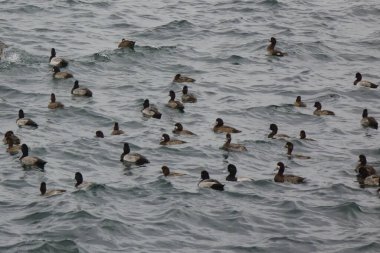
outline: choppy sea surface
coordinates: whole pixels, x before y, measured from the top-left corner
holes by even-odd
[[[0,252],[268,252],[379,252],[380,202],[375,188],[359,188],[354,171],[359,154],[365,154],[369,163],[380,171],[380,136],[377,130],[363,128],[360,124],[362,110],[367,107],[370,115],[380,120],[380,91],[353,86],[355,72],[361,72],[364,78],[379,84],[380,34],[380,5],[377,0],[293,1],[261,0],[159,1],[17,1],[1,0],[0,5],[0,41],[8,45],[0,62],[0,133],[12,130],[30,147],[30,154],[41,157],[48,162],[44,171],[22,168],[17,156],[9,156],[4,145],[0,149]],[[195,78],[197,82],[188,84],[190,92],[197,95],[198,103],[185,105],[184,114],[166,107],[169,90],[180,91],[183,85],[171,83],[176,72]],[[244,144],[249,151],[244,153],[227,153],[219,149],[225,141],[224,134],[215,134],[211,129],[217,117],[243,131],[232,136],[234,142]],[[57,55],[70,60],[66,70],[74,74],[74,79],[54,80],[48,62],[52,46],[57,50]],[[309,160],[287,159],[284,140],[267,138],[270,123],[277,123],[280,132],[290,135],[296,152],[311,156]],[[161,135],[172,131],[177,121],[198,135],[193,137],[174,136],[187,142],[183,145],[164,147],[159,145]],[[146,166],[128,168],[119,161],[125,141],[130,143],[132,151],[145,155],[151,162]],[[306,177],[308,182],[299,185],[281,184],[273,182],[276,165],[280,160],[288,166],[285,172]],[[200,172],[205,169],[215,178],[225,184],[225,192],[197,188]],[[163,113],[161,120],[143,118],[141,112],[144,98],[149,98]],[[267,57],[265,49],[271,36],[277,37],[277,46],[289,54],[285,58]],[[70,93],[75,79],[95,93],[92,98],[73,98]],[[225,182],[229,162],[237,166],[239,176],[252,177],[255,182]],[[16,122],[19,108],[40,125],[38,129],[18,128]],[[39,184],[46,180],[48,188],[62,188],[68,191],[63,195],[47,198],[39,196]],[[81,171],[86,181],[97,183],[89,190],[75,190],[74,172]],[[314,101],[320,101],[324,108],[336,112],[334,117],[313,116]],[[65,109],[53,111],[46,108],[52,92],[56,93],[57,100],[65,104]],[[187,175],[180,177],[164,178],[161,172],[162,164]],[[122,38],[136,40],[135,50],[116,48]],[[110,136],[115,120],[126,133],[120,136]],[[307,108],[296,108],[291,105],[299,94],[307,104]],[[302,128],[316,141],[300,141],[297,136]],[[103,130],[105,139],[95,138],[95,130]]]

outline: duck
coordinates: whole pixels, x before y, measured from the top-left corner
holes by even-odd
[[[53,189],[47,190],[46,184],[45,182],[41,182],[40,187],[41,196],[49,197],[62,194],[66,192],[66,190],[60,189]]]
[[[80,190],[85,190],[89,188],[94,185],[96,185],[92,182],[83,181],[83,176],[80,172],[76,172],[75,174],[75,178],[76,182],[75,187]]]
[[[100,138],[104,138],[104,135],[102,131],[98,130],[97,132],[96,130],[95,137]]]
[[[79,82],[77,79],[74,83],[74,85],[71,91],[71,94],[77,96],[93,97],[92,96],[92,91],[87,88],[83,87],[79,87]]]
[[[285,170],[285,166],[282,162],[278,162],[277,165],[278,172],[275,176],[274,178],[274,182],[277,182],[282,183],[286,182],[294,184],[304,183],[305,179],[305,178],[299,176],[293,175],[285,175],[283,174]]]
[[[45,165],[47,162],[37,157],[31,156],[28,155],[29,148],[28,147],[26,144],[22,144],[21,146],[22,156],[18,159],[20,160],[22,165],[25,166],[35,166],[43,170]]]
[[[172,133],[180,135],[195,135],[194,133],[188,130],[183,129],[183,127],[181,123],[175,123],[174,127],[175,125],[175,127],[173,131],[172,132]]]
[[[56,52],[54,48],[52,48],[51,51],[51,55],[49,61],[50,65],[52,65],[60,68],[61,67],[66,67],[68,65],[68,61],[65,60],[65,59],[58,57],[56,57]]]
[[[167,106],[173,109],[177,109],[182,112],[184,111],[184,105],[180,102],[181,101],[175,100],[175,92],[172,90],[169,91],[170,100],[168,101]]]
[[[21,108],[18,113],[19,117],[16,121],[16,123],[19,127],[23,127],[28,126],[37,128],[38,126],[38,124],[32,120],[28,118],[25,118],[24,112]]]
[[[304,159],[311,159],[311,157],[310,156],[306,156],[298,154],[292,154],[293,149],[294,147],[293,143],[289,142],[288,141],[284,147],[287,148],[287,155],[289,159],[293,158]]]
[[[355,85],[359,85],[363,87],[373,88],[377,88],[379,86],[371,82],[364,80],[362,80],[362,76],[361,73],[357,72],[355,76],[356,78],[356,79],[353,84]]]
[[[237,169],[235,165],[233,164],[229,164],[227,168],[227,169],[229,173],[230,174],[226,177],[226,181],[237,181],[241,182],[246,181],[254,181],[250,178],[244,177],[236,177],[237,171]]]
[[[56,101],[56,97],[54,93],[51,93],[51,100],[48,105],[48,108],[51,109],[55,109],[64,108],[64,104],[63,104],[60,102]]]
[[[322,110],[322,106],[320,102],[316,101],[318,102],[315,102],[314,107],[316,107],[316,109],[313,113],[313,114],[318,116],[325,115],[335,115],[335,113],[331,111],[327,110]]]
[[[272,132],[268,134],[268,138],[273,138],[271,139],[280,138],[291,138],[288,135],[284,134],[278,134],[278,128],[276,124],[273,123],[271,124],[270,125],[269,131],[270,129]]]
[[[301,96],[297,96],[295,103],[294,101],[294,106],[299,107],[306,107],[306,104],[302,101],[301,100]]]
[[[176,74],[173,80],[173,82],[183,83],[184,82],[195,82],[195,79],[185,76],[183,76],[180,74]]]
[[[166,166],[162,166],[162,172],[165,177],[172,176],[181,176],[186,175],[186,174],[175,172],[170,172],[170,169]]]
[[[226,141],[222,147],[220,148],[227,151],[235,151],[240,152],[247,151],[247,148],[243,145],[241,144],[231,143],[232,138],[230,133],[227,133],[226,136]]]
[[[168,134],[163,134],[161,138],[160,145],[174,145],[187,143],[184,141],[175,139],[171,140]]]
[[[367,160],[365,155],[364,154],[360,154],[359,157],[359,164],[356,166],[355,171],[355,172],[359,173],[359,169],[361,168],[365,168],[363,169],[367,170],[368,175],[372,175],[376,174],[376,171],[373,166],[367,164]]]
[[[315,141],[315,140],[311,138],[307,138],[306,136],[306,132],[303,130],[301,130],[300,133],[300,139],[302,140]]]
[[[203,188],[210,188],[216,190],[223,191],[225,186],[218,181],[214,179],[210,179],[209,174],[206,170],[203,170],[201,173],[201,179],[199,183],[198,182],[198,187]]]
[[[123,38],[121,42],[118,44],[118,48],[127,48],[134,49],[135,43],[135,41],[127,40]]]
[[[287,53],[283,52],[280,51],[275,49],[275,46],[277,42],[275,38],[273,37],[271,37],[270,41],[269,39],[270,45],[267,46],[267,51],[269,55],[273,56],[277,56],[281,57],[287,55]]]
[[[15,154],[19,153],[19,152],[21,148],[20,146],[16,144],[16,145],[14,144],[12,136],[8,136],[7,138],[8,138],[7,140],[8,146],[6,151],[11,155],[15,155]]]
[[[216,133],[240,133],[241,131],[236,129],[236,128],[231,127],[226,125],[224,125],[224,121],[220,118],[217,118],[215,124],[213,128],[213,131]]]
[[[0,61],[3,56],[3,53],[4,49],[8,47],[6,44],[0,41]]]
[[[364,109],[362,114],[361,125],[364,127],[369,127],[371,128],[378,129],[378,123],[374,117],[368,117],[368,110],[366,109]]]
[[[142,165],[148,163],[150,163],[148,159],[141,155],[137,153],[130,153],[130,148],[128,143],[124,143],[123,153],[121,154],[120,161],[123,162],[124,162],[137,165]]]
[[[8,138],[12,138],[13,142],[13,144],[18,144],[16,145],[20,144],[20,140],[19,137],[15,136],[13,131],[10,130],[8,131],[4,134],[3,142],[4,144],[8,144]]]
[[[182,102],[185,103],[196,103],[197,101],[197,99],[195,95],[190,93],[188,93],[188,88],[185,84],[185,86],[183,86],[182,93],[183,93],[182,98]]]
[[[123,131],[119,129],[119,125],[117,121],[116,123],[115,121],[113,131],[112,130],[111,135],[120,135],[124,134],[124,131]]]
[[[360,167],[359,170],[359,172],[357,176],[358,183],[362,186],[380,186],[380,176],[375,174],[371,175],[370,175],[365,167]]]
[[[161,114],[155,106],[151,105],[150,104],[148,99],[145,99],[143,104],[143,108],[141,112],[142,112],[143,116],[148,117],[156,118],[157,119],[161,119],[162,114]]]
[[[53,66],[53,78],[60,79],[66,79],[71,78],[74,76],[71,73],[67,72],[61,72],[59,67],[55,66]]]

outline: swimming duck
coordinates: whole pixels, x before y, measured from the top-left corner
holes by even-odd
[[[306,132],[303,130],[301,130],[300,133],[300,139],[303,140],[316,141],[314,139],[308,138],[306,136]]]
[[[267,51],[269,55],[273,56],[277,56],[281,57],[286,55],[288,54],[275,49],[276,42],[277,42],[275,38],[273,37],[271,37],[270,41],[269,39],[270,45],[267,46]]]
[[[66,192],[66,190],[60,189],[55,189],[47,190],[46,183],[44,182],[42,182],[40,186],[40,191],[42,196],[49,197],[62,194],[65,192]]]
[[[152,105],[149,104],[149,100],[147,99],[145,99],[143,104],[143,108],[141,112],[142,112],[145,117],[150,117],[158,119],[161,119],[162,114],[159,112],[157,108]]]
[[[360,154],[359,157],[359,164],[356,166],[355,171],[356,172],[358,173],[360,168],[365,168],[363,169],[367,170],[368,175],[372,175],[376,174],[376,171],[373,166],[368,165],[367,163],[366,156],[364,154]]]
[[[214,128],[213,126],[213,131],[216,133],[240,133],[241,131],[229,126],[225,125],[224,124],[223,120],[221,118],[217,118],[215,124]]]
[[[92,97],[92,91],[87,88],[83,87],[79,87],[79,82],[77,79],[74,83],[74,85],[71,91],[71,95],[72,94],[76,96],[81,96]]]
[[[355,85],[359,85],[365,87],[372,88],[376,88],[379,86],[371,82],[364,80],[362,80],[362,76],[360,72],[356,73],[356,79],[353,84]]]
[[[285,166],[282,162],[278,162],[277,165],[278,173],[275,175],[274,180],[275,182],[279,182],[281,183],[286,182],[296,184],[303,183],[305,179],[305,178],[299,176],[291,175],[285,175],[283,174],[285,170]]]
[[[127,40],[123,38],[121,42],[119,43],[118,48],[127,48],[134,49],[135,43],[135,41]]]
[[[26,144],[22,144],[21,146],[22,156],[18,159],[20,160],[22,165],[25,166],[35,166],[41,169],[44,169],[44,167],[47,162],[37,157],[29,156],[28,153],[28,147]]]
[[[201,172],[201,180],[198,184],[198,187],[203,188],[210,188],[216,190],[223,191],[224,189],[224,185],[220,183],[220,182],[214,179],[210,179],[209,174],[208,172],[204,170],[204,171]]]
[[[124,143],[123,153],[121,154],[120,161],[123,162],[130,163],[138,165],[142,165],[150,162],[143,156],[137,153],[130,153],[130,148],[128,143]]]
[[[368,110],[366,109],[364,109],[362,114],[361,125],[364,127],[369,127],[371,128],[378,129],[378,123],[374,117],[368,117]]]
[[[299,107],[306,107],[306,104],[302,101],[301,100],[301,96],[297,96],[296,100],[294,104],[294,106]]]
[[[119,125],[117,121],[116,123],[115,121],[113,131],[112,130],[111,135],[119,135],[124,134],[124,131],[123,131],[119,129]]]
[[[187,103],[193,103],[197,102],[197,99],[195,95],[190,93],[188,93],[188,88],[185,84],[185,86],[183,86],[182,93],[183,93],[182,98],[182,102]]]
[[[378,175],[372,174],[374,175],[370,175],[365,167],[360,167],[359,169],[359,173],[357,176],[358,183],[362,186],[380,186],[380,176]]]
[[[236,151],[238,152],[247,151],[247,148],[243,145],[241,144],[231,143],[231,135],[232,134],[228,133],[226,135],[226,141],[222,147],[220,148],[227,151]]]
[[[80,172],[76,172],[75,174],[75,178],[76,182],[75,186],[77,189],[81,189],[85,190],[94,185],[94,183],[92,182],[83,181],[83,177],[81,173]]]
[[[308,159],[312,158],[310,156],[306,156],[298,154],[292,154],[293,148],[294,148],[293,143],[289,142],[288,141],[284,147],[287,148],[287,155],[289,159],[293,158],[294,156],[294,158],[303,159]]]
[[[168,134],[163,134],[160,142],[160,145],[174,145],[187,143],[185,141],[173,139],[174,140],[171,140]]]
[[[184,82],[195,82],[195,79],[184,76],[183,76],[180,74],[176,74],[173,80],[173,82],[183,83]]]
[[[227,168],[229,173],[230,174],[226,177],[226,181],[241,181],[239,182],[248,181],[252,181],[252,179],[251,178],[243,177],[236,177],[237,171],[237,169],[235,165],[231,164],[229,164]]]
[[[24,113],[22,109],[20,109],[19,112],[19,117],[16,121],[16,124],[20,127],[29,126],[34,127],[38,127],[38,124],[36,123],[32,120],[28,118],[26,118],[24,117]]]
[[[59,68],[60,67],[54,66],[53,67],[53,77],[57,79],[66,79],[71,78],[74,76],[70,73],[66,72],[61,72]]]
[[[9,130],[11,131],[7,131],[4,136],[3,140],[4,144],[8,144],[8,138],[12,138],[13,142],[13,144],[20,144],[20,139],[15,135],[14,135],[13,131]]]
[[[175,99],[175,92],[172,90],[171,89],[169,93],[170,99],[167,104],[167,106],[173,109],[177,109],[182,112],[184,111],[184,106],[180,101],[176,100]]]
[[[186,174],[175,172],[170,172],[169,168],[166,166],[162,166],[162,172],[165,177],[170,176],[181,176],[186,175]]]
[[[175,126],[174,130],[172,131],[174,134],[185,135],[195,135],[194,133],[188,130],[183,129],[183,127],[181,123],[176,123]]]
[[[268,135],[268,138],[274,138],[272,139],[279,138],[291,138],[288,135],[284,134],[278,134],[278,129],[277,125],[272,123],[271,125],[270,123],[270,127],[269,130],[273,131]]]
[[[56,52],[54,48],[52,48],[51,51],[51,55],[49,61],[51,66],[52,65],[60,68],[61,67],[66,67],[68,64],[68,62],[62,58],[58,57],[56,57]]]
[[[318,102],[315,102],[314,107],[316,107],[316,109],[313,113],[313,114],[318,116],[325,115],[335,115],[335,113],[331,111],[327,110],[322,110],[322,106],[320,102],[316,101]]]
[[[53,109],[64,108],[64,106],[61,102],[57,102],[56,99],[55,95],[53,92],[51,95],[51,100],[48,105],[49,110],[50,109]]]
[[[21,149],[19,145],[14,145],[13,139],[12,136],[8,136],[7,139],[8,147],[6,151],[11,155],[13,155],[17,154],[20,150]]]
[[[96,135],[94,135],[98,138],[104,138],[104,135],[102,131],[98,130],[97,132],[96,130]]]

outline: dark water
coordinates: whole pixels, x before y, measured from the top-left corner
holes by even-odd
[[[375,130],[362,128],[360,124],[362,108],[368,108],[370,115],[380,119],[379,91],[352,86],[356,72],[361,72],[365,78],[379,83],[380,6],[378,1],[205,1],[72,1],[0,1],[0,40],[8,45],[0,64],[0,81],[1,133],[11,129],[31,148],[30,153],[48,161],[45,172],[22,169],[16,156],[10,157],[2,147],[0,183],[0,252],[345,252],[379,252],[380,204],[375,188],[359,189],[353,170],[361,153],[366,154],[369,163],[380,169],[379,133]],[[56,47],[58,55],[69,59],[68,71],[95,93],[93,98],[72,98],[70,92],[74,80],[53,80],[48,63],[51,47]],[[198,80],[188,88],[198,96],[198,104],[187,104],[184,114],[165,108],[169,89],[180,90],[183,86],[170,82],[176,73],[186,74]],[[245,153],[225,153],[219,149],[225,138],[223,134],[214,134],[211,129],[217,116],[244,131],[233,136],[233,142],[245,144],[249,151]],[[269,123],[277,123],[281,132],[292,136],[295,152],[312,156],[310,160],[287,160],[284,140],[267,140]],[[182,122],[185,128],[197,133],[197,137],[177,137],[189,143],[180,146],[164,147],[158,145],[163,132],[171,133],[175,122]],[[130,142],[132,150],[147,156],[151,163],[146,167],[127,169],[119,161],[124,142]],[[283,161],[288,167],[286,172],[307,177],[307,183],[302,185],[277,184],[272,181],[277,161]],[[207,169],[212,177],[225,183],[225,193],[196,187],[202,169]],[[142,102],[147,97],[163,112],[162,120],[144,119],[140,113]],[[238,169],[238,175],[252,177],[255,182],[229,183],[224,182],[228,163],[234,163]],[[281,58],[267,57],[265,49],[271,36],[277,37],[279,47],[288,52],[289,56]],[[20,108],[41,126],[37,129],[18,129],[15,123]],[[73,178],[76,171],[81,171],[87,180],[98,184],[87,191],[75,191]],[[65,188],[68,192],[60,196],[45,198],[39,196],[39,183],[46,180],[49,188]],[[313,103],[318,100],[326,108],[336,112],[336,117],[313,117]],[[188,175],[182,177],[166,179],[159,173],[163,164]],[[51,111],[46,108],[52,91],[66,106],[64,110]],[[136,40],[135,51],[116,49],[121,37]],[[297,95],[301,95],[308,106],[305,110],[291,106]],[[127,134],[120,136],[109,136],[115,120]],[[301,128],[316,142],[300,141],[296,139]],[[106,139],[94,139],[95,130],[103,130]]]

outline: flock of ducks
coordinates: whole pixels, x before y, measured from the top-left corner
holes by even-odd
[[[20,152],[23,153],[19,159],[22,165],[28,167],[36,167],[43,170],[47,162],[37,157],[29,155],[29,148],[25,143],[21,145],[20,139],[10,130],[5,133],[3,141],[8,146],[7,152],[14,156]],[[380,186],[380,176],[376,174],[376,170],[372,166],[368,165],[365,155],[361,154],[359,157],[359,163],[355,169],[357,173],[357,180],[361,186]],[[243,144],[232,143],[232,134],[239,133],[242,131],[224,124],[224,122],[221,118],[217,118],[213,130],[216,133],[226,134],[226,141],[220,149],[231,152],[246,152],[247,148]],[[170,98],[166,106],[180,112],[184,112],[184,103],[196,103],[197,99],[195,95],[188,92],[188,86],[184,85],[182,91],[182,102],[176,99],[176,93],[172,90],[169,91]],[[60,69],[68,66],[68,61],[56,56],[56,50],[52,47],[49,62],[52,67],[53,74],[53,78],[58,79],[64,79],[73,78],[72,74],[68,72],[62,71]],[[287,155],[289,159],[293,158],[302,159],[309,159],[312,157],[293,153],[294,146],[292,142],[288,141],[289,135],[278,133],[278,128],[276,124],[270,124],[268,138],[286,140]],[[124,143],[123,152],[120,157],[120,161],[128,165],[135,165],[140,166],[149,163],[149,160],[144,156],[140,154],[131,152],[130,147],[128,143]],[[295,184],[304,183],[306,178],[294,175],[284,174],[286,167],[283,162],[277,162],[277,173],[274,177],[275,182],[282,183],[286,182]],[[209,188],[220,191],[224,190],[224,185],[217,180],[211,179],[208,172],[205,170],[201,172],[201,179],[197,185],[201,188]],[[159,111],[158,108],[151,104],[149,100],[145,99],[142,106],[141,113],[146,117],[157,119],[161,119],[162,115]],[[31,119],[25,117],[24,111],[20,108],[16,122],[18,127],[25,127],[38,128],[38,124]],[[75,80],[70,93],[74,96],[92,97],[93,93],[87,88],[79,86],[79,81]],[[252,181],[252,178],[242,177],[236,177],[237,169],[234,164],[229,164],[227,168],[229,174],[226,178],[226,181]],[[368,116],[368,110],[364,109],[362,115],[361,123],[363,127],[378,128],[378,123],[374,118]],[[286,56],[288,54],[275,48],[277,41],[272,37],[267,48],[268,55],[280,57]],[[48,190],[45,182],[41,182],[40,189],[41,195],[48,197],[64,193],[66,190],[58,189]],[[161,138],[160,145],[179,145],[187,142],[181,140],[170,138],[169,134],[164,133]],[[373,89],[379,86],[369,81],[362,80],[362,74],[356,73],[354,84]],[[83,181],[83,175],[79,172],[75,172],[75,178],[76,182],[75,187],[79,189],[87,188],[94,183]],[[317,116],[331,115],[335,115],[334,111],[322,110],[322,105],[318,100],[314,104],[315,109],[313,114]],[[180,135],[197,135],[192,132],[183,128],[182,124],[178,122],[174,126],[173,134]],[[53,110],[65,108],[63,104],[57,101],[54,92],[50,97],[48,108]],[[192,78],[176,74],[172,82],[179,83],[191,83],[196,81]],[[122,39],[118,46],[120,48],[127,48],[134,50],[135,42],[130,40]],[[186,174],[175,172],[171,172],[167,166],[162,166],[162,172],[165,177],[182,176]],[[119,125],[116,121],[111,135],[121,135],[125,132],[119,129]],[[301,96],[297,96],[294,106],[303,108],[307,106],[302,100]],[[300,130],[300,140],[315,141],[306,137],[306,131]],[[96,131],[95,136],[99,138],[104,138],[103,131]],[[7,46],[0,42],[1,51]]]

